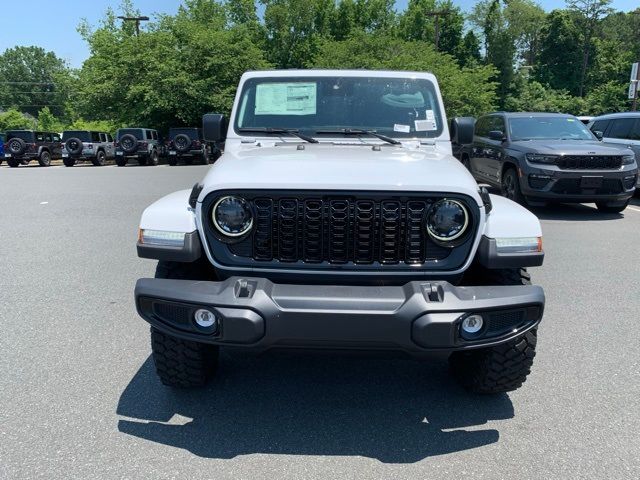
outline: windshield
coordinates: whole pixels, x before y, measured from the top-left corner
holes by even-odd
[[[512,118],[508,120],[511,141],[532,140],[536,140],[540,139],[547,140],[557,139],[568,140],[594,140],[593,136],[586,126],[576,118],[556,116],[552,117],[541,117],[534,116],[530,117],[524,117]]]
[[[193,139],[199,139],[199,129],[195,128],[172,128],[169,132],[169,139],[174,140],[177,135],[183,134],[188,136]]]
[[[235,131],[240,134],[255,129],[294,129],[306,134],[316,136],[328,135],[335,137],[339,129],[354,129],[374,131],[392,137],[414,138],[437,137],[442,131],[442,118],[433,84],[425,79],[400,78],[336,77],[298,77],[254,78],[244,83],[234,127]]]
[[[87,131],[65,131],[64,133],[63,131],[62,141],[65,142],[69,139],[72,138],[78,138],[80,141],[85,142],[91,142],[91,136],[89,132]]]
[[[143,131],[140,129],[119,129],[117,133],[117,139],[119,140],[123,136],[129,134],[133,135],[137,140],[143,140]]]

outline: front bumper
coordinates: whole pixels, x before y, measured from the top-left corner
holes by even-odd
[[[462,350],[499,344],[521,335],[541,322],[545,300],[542,288],[538,286],[457,287],[443,281],[432,282],[414,281],[401,286],[353,286],[276,284],[266,279],[233,277],[221,282],[157,279],[139,279],[135,288],[135,299],[138,313],[155,328],[178,338],[213,344],[249,347],[260,350],[276,347],[384,350],[401,350],[410,353]],[[484,327],[472,340],[464,340],[460,334],[460,322],[470,313],[483,315]],[[214,333],[203,332],[192,320],[197,308],[207,308],[214,312],[219,321],[219,326]]]

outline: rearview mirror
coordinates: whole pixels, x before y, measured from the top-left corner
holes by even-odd
[[[211,113],[203,115],[203,125],[202,127],[203,137],[205,141],[214,142],[221,142],[226,139],[227,127],[227,121],[225,116],[221,114],[214,114]]]
[[[600,141],[602,141],[604,135],[602,131],[597,130],[592,132],[596,138]]]
[[[469,144],[473,142],[473,138],[475,125],[475,118],[471,117],[457,117],[451,120],[450,129],[451,142],[459,144]]]
[[[496,130],[492,131],[490,131],[488,135],[491,140],[499,141],[503,141],[506,139],[505,136],[504,132]]]

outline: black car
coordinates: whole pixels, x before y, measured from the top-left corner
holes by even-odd
[[[203,138],[201,129],[193,127],[183,127],[179,128],[171,128],[169,131],[168,145],[169,165],[176,166],[179,160],[184,160],[185,164],[192,164],[194,160],[198,161],[203,164],[208,164],[220,156],[220,152],[218,148],[210,142],[206,142]]]
[[[11,130],[6,132],[6,140],[4,157],[10,167],[17,167],[22,164],[26,165],[32,160],[37,160],[41,166],[49,166],[52,159],[61,159],[61,151],[62,147],[60,133],[26,130]]]
[[[571,115],[547,113],[515,113],[497,112],[479,118],[475,125],[473,143],[462,148],[460,152],[460,159],[478,181],[500,188],[505,196],[521,204],[541,205],[550,202],[579,203],[595,203],[600,211],[619,212],[625,209],[634,193],[638,172],[635,156],[631,150],[603,144],[580,120]]]

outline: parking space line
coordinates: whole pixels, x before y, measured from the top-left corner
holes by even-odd
[[[633,206],[628,206],[627,209],[632,210],[638,212],[640,212],[640,208],[632,207]]]

